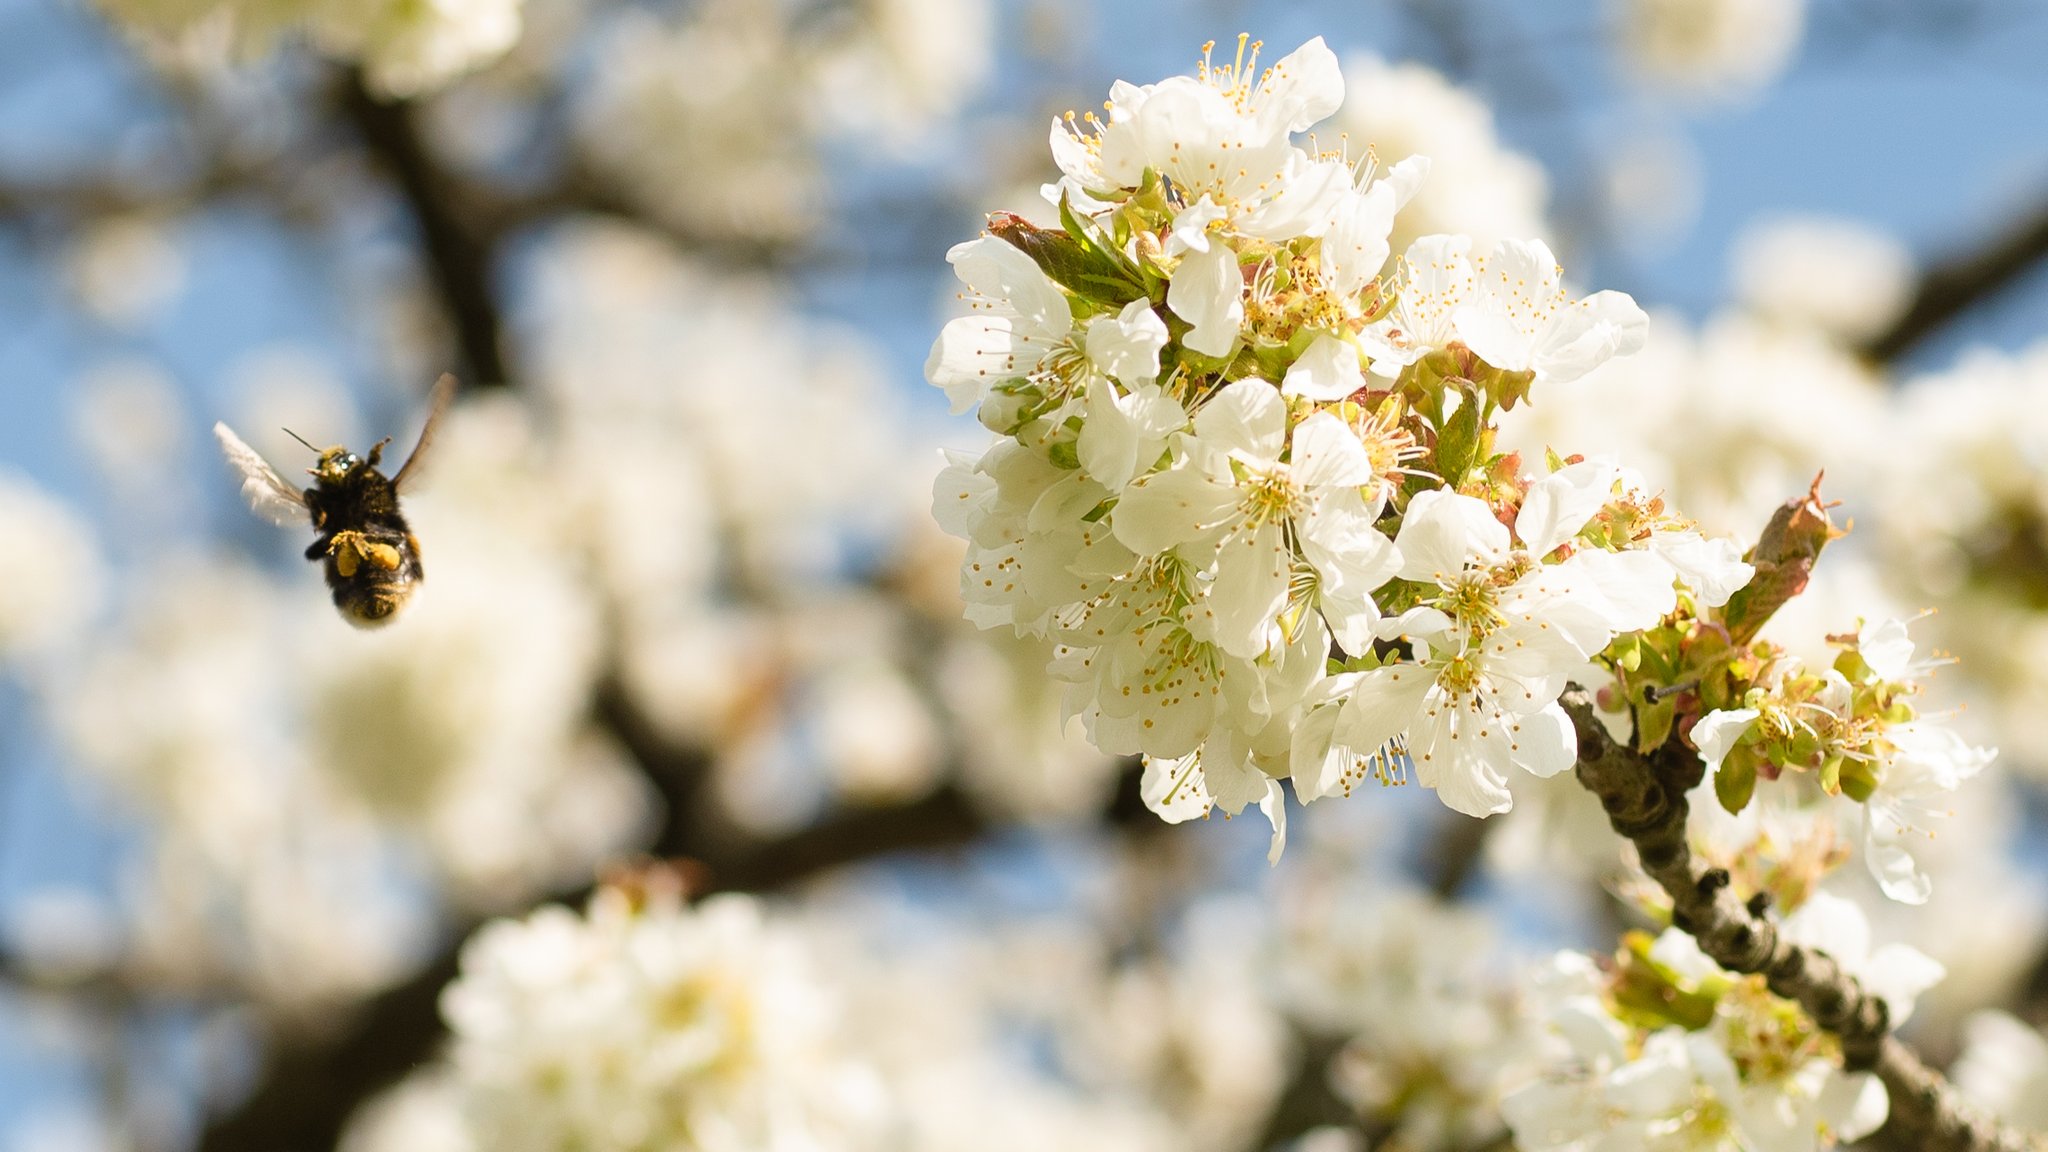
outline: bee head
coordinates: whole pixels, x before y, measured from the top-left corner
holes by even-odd
[[[325,484],[342,481],[363,464],[362,459],[342,446],[337,446],[322,451],[314,468],[308,469],[309,473]]]

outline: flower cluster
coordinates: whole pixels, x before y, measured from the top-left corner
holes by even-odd
[[[463,974],[444,994],[443,1008],[455,1035],[450,1071],[480,1147],[507,1149],[802,1149],[846,1147],[875,1124],[881,1089],[868,1071],[841,1051],[831,998],[813,977],[802,937],[766,919],[757,905],[744,897],[715,898],[690,909],[657,885],[643,891],[603,888],[585,918],[552,906],[523,921],[493,923],[463,950]]]
[[[935,488],[940,524],[970,542],[961,577],[970,619],[1052,640],[1052,669],[1099,748],[1148,757],[1145,797],[1169,821],[1258,803],[1281,831],[1283,778],[1303,801],[1412,773],[1457,810],[1480,816],[1509,809],[1509,769],[1554,775],[1573,762],[1572,724],[1556,703],[1566,683],[1621,635],[1654,626],[1680,606],[1715,608],[1750,575],[1732,543],[1704,539],[1610,461],[1549,456],[1537,472],[1494,448],[1494,418],[1540,386],[1573,379],[1641,344],[1647,319],[1624,294],[1570,298],[1543,243],[1507,241],[1479,259],[1464,236],[1424,236],[1389,270],[1392,223],[1428,168],[1420,156],[1391,167],[1297,145],[1293,137],[1339,107],[1344,83],[1332,53],[1317,39],[1260,72],[1256,52],[1149,86],[1116,85],[1104,116],[1053,122],[1060,229],[997,213],[988,234],[949,253],[972,310],[944,327],[927,364],[927,378],[1001,437],[980,459],[955,456]]]
[[[1805,28],[1805,0],[1620,0],[1617,45],[1627,66],[1642,83],[1704,101],[1737,101],[1756,94],[1788,70],[1798,50]]]
[[[335,3],[330,0],[290,0],[284,4],[247,0],[103,0],[107,13],[157,44],[188,54],[204,54],[224,43],[240,54],[254,54],[293,32],[303,33],[328,54],[360,64],[371,86],[390,96],[408,96],[436,88],[499,57],[516,43],[522,31],[522,0],[440,0],[434,3],[379,0],[364,4]]]
[[[943,132],[991,71],[994,17],[988,0],[843,0],[812,6],[739,0],[707,0],[660,10],[632,7],[595,13],[591,19],[606,67],[596,70],[575,104],[578,145],[590,164],[647,213],[697,239],[782,244],[800,243],[824,230],[836,188],[826,169],[831,147],[850,145],[895,159],[909,159]]]
[[[1841,650],[1830,668],[1811,672],[1792,658],[1768,659],[1750,675],[1747,685],[1703,681],[1700,695],[1708,709],[1691,729],[1691,738],[1714,775],[1715,791],[1731,812],[1745,806],[1759,778],[1774,779],[1784,772],[1812,772],[1824,793],[1847,796],[1864,806],[1866,864],[1887,895],[1906,903],[1923,903],[1931,892],[1931,880],[1916,864],[1906,841],[1949,813],[1939,805],[1992,760],[1992,751],[1971,746],[1953,731],[1919,719],[1910,700],[1918,689],[1916,678],[1939,661],[1918,660],[1903,621],[1887,620],[1830,640]],[[1731,678],[1741,676],[1743,662],[1730,662]]]
[[[1538,1077],[1509,1092],[1501,1105],[1518,1147],[1535,1152],[1576,1152],[1591,1148],[1648,1147],[1716,1152],[1739,1149],[1807,1150],[1857,1139],[1875,1129],[1887,1116],[1887,1094],[1872,1074],[1843,1072],[1834,1038],[1816,1028],[1796,1007],[1769,994],[1762,977],[1728,974],[1700,952],[1690,936],[1669,929],[1657,938],[1634,932],[1610,959],[1561,952],[1533,982],[1534,1009],[1547,1016],[1554,1046]],[[1783,931],[1796,942],[1825,949],[1886,1000],[1894,1023],[1910,1015],[1915,997],[1942,977],[1942,968],[1910,947],[1894,944],[1871,950],[1868,926],[1853,903],[1819,893],[1784,922]]]

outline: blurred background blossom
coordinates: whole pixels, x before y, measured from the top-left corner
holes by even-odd
[[[1962,729],[2004,753],[1924,860],[1944,897],[1917,909],[1872,900],[1860,868],[1828,880],[1947,968],[1912,1032],[1985,1105],[2039,1128],[2048,950],[2042,887],[2048,804],[2048,159],[2047,12],[2019,0],[1483,0],[1085,5],[1075,0],[100,0],[0,0],[0,1062],[0,1149],[423,1152],[499,1149],[1473,1149],[1500,1146],[1502,1086],[1544,1047],[1541,956],[1561,946],[1605,952],[1636,906],[1596,807],[1568,782],[1519,781],[1523,804],[1481,830],[1396,787],[1296,818],[1296,853],[1269,871],[1262,832],[1216,821],[1167,829],[1142,810],[1134,767],[1093,751],[1023,642],[961,622],[957,544],[929,519],[941,449],[982,442],[919,377],[932,333],[962,306],[943,254],[997,204],[1044,219],[1045,124],[1108,88],[1186,70],[1201,41],[1248,30],[1281,48],[1324,34],[1342,57],[1347,99],[1317,143],[1386,166],[1420,153],[1433,165],[1393,244],[1436,230],[1551,241],[1584,289],[1622,288],[1654,311],[1649,347],[1510,415],[1524,452],[1617,452],[1712,532],[1749,533],[1821,471],[1857,527],[1774,630],[1811,652],[1852,613],[1939,611],[1915,627],[1958,660],[1938,682]],[[298,538],[247,516],[205,430],[225,418],[289,473],[306,458],[283,426],[322,444],[415,436],[429,379],[446,368],[465,382],[409,513],[435,575],[397,628],[359,635],[335,618]],[[1821,856],[1839,835],[1777,826],[1700,829],[1702,838]]]

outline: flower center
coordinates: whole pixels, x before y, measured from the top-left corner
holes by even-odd
[[[1499,589],[1490,572],[1473,568],[1454,577],[1445,585],[1443,594],[1434,601],[1435,606],[1451,616],[1462,633],[1473,642],[1483,639],[1508,621],[1499,606]]]
[[[1299,486],[1293,482],[1286,464],[1276,464],[1264,467],[1238,462],[1240,495],[1239,508],[1247,529],[1255,529],[1270,523],[1283,522],[1295,516],[1301,509],[1303,495]]]

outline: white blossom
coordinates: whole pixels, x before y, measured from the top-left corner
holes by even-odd
[[[1697,97],[1728,100],[1751,96],[1778,78],[1789,66],[1802,38],[1806,0],[1618,0],[1620,49],[1626,63],[1642,82]]]
[[[1972,746],[1951,729],[1918,721],[1891,727],[1884,736],[1888,747],[1880,761],[1878,787],[1865,803],[1864,859],[1887,896],[1905,903],[1924,904],[1932,890],[1932,880],[1915,861],[1912,846],[1916,840],[1934,835],[1934,825],[1951,814],[1950,797],[1963,783],[1979,774],[1995,755],[1994,751]]]
[[[1899,241],[1874,229],[1830,218],[1783,217],[1754,224],[1738,238],[1730,264],[1735,290],[1745,305],[1770,319],[1809,326],[1847,343],[1867,339],[1895,320],[1910,300],[1916,276],[1912,258]]]
[[[880,1085],[846,1050],[837,1029],[832,991],[820,984],[802,938],[746,897],[725,896],[685,909],[662,897],[637,910],[622,892],[603,890],[583,917],[558,907],[488,926],[464,948],[461,976],[444,992],[443,1009],[453,1034],[450,1070],[478,1146],[511,1150],[577,1146],[622,1152],[686,1143],[709,1149],[837,1149],[862,1140],[879,1119]]]
[[[1196,413],[1182,465],[1149,476],[1129,488],[1112,517],[1117,538],[1142,555],[1178,548],[1201,568],[1214,567],[1205,616],[1208,634],[1226,653],[1242,658],[1256,657],[1272,644],[1270,633],[1289,597],[1294,538],[1318,578],[1341,589],[1368,593],[1392,575],[1397,560],[1392,546],[1372,525],[1375,510],[1362,503],[1355,490],[1375,481],[1373,465],[1359,441],[1332,413],[1318,413],[1289,430],[1281,395],[1267,382],[1245,379],[1226,387]],[[1371,599],[1359,598],[1360,611],[1371,611]],[[1344,632],[1346,621],[1331,621],[1333,629]]]
[[[2036,1133],[2048,1130],[2048,1043],[2038,1031],[2004,1011],[1988,1010],[1971,1015],[1964,1027],[1964,1049],[1950,1073],[1957,1090],[1971,1103],[1986,1109],[2002,1121]]]
[[[1490,255],[1475,262],[1473,291],[1451,316],[1457,336],[1490,365],[1510,371],[1533,371],[1539,385],[1578,379],[1614,357],[1632,354],[1643,346],[1648,326],[1647,315],[1623,292],[1602,291],[1577,301],[1570,300],[1562,287],[1560,267],[1543,241],[1505,241]]]
[[[74,639],[98,607],[97,599],[105,580],[97,541],[73,511],[25,479],[8,471],[0,471],[0,531],[18,544],[0,559],[0,577],[8,591],[0,600],[0,660],[51,655],[59,645]]]

